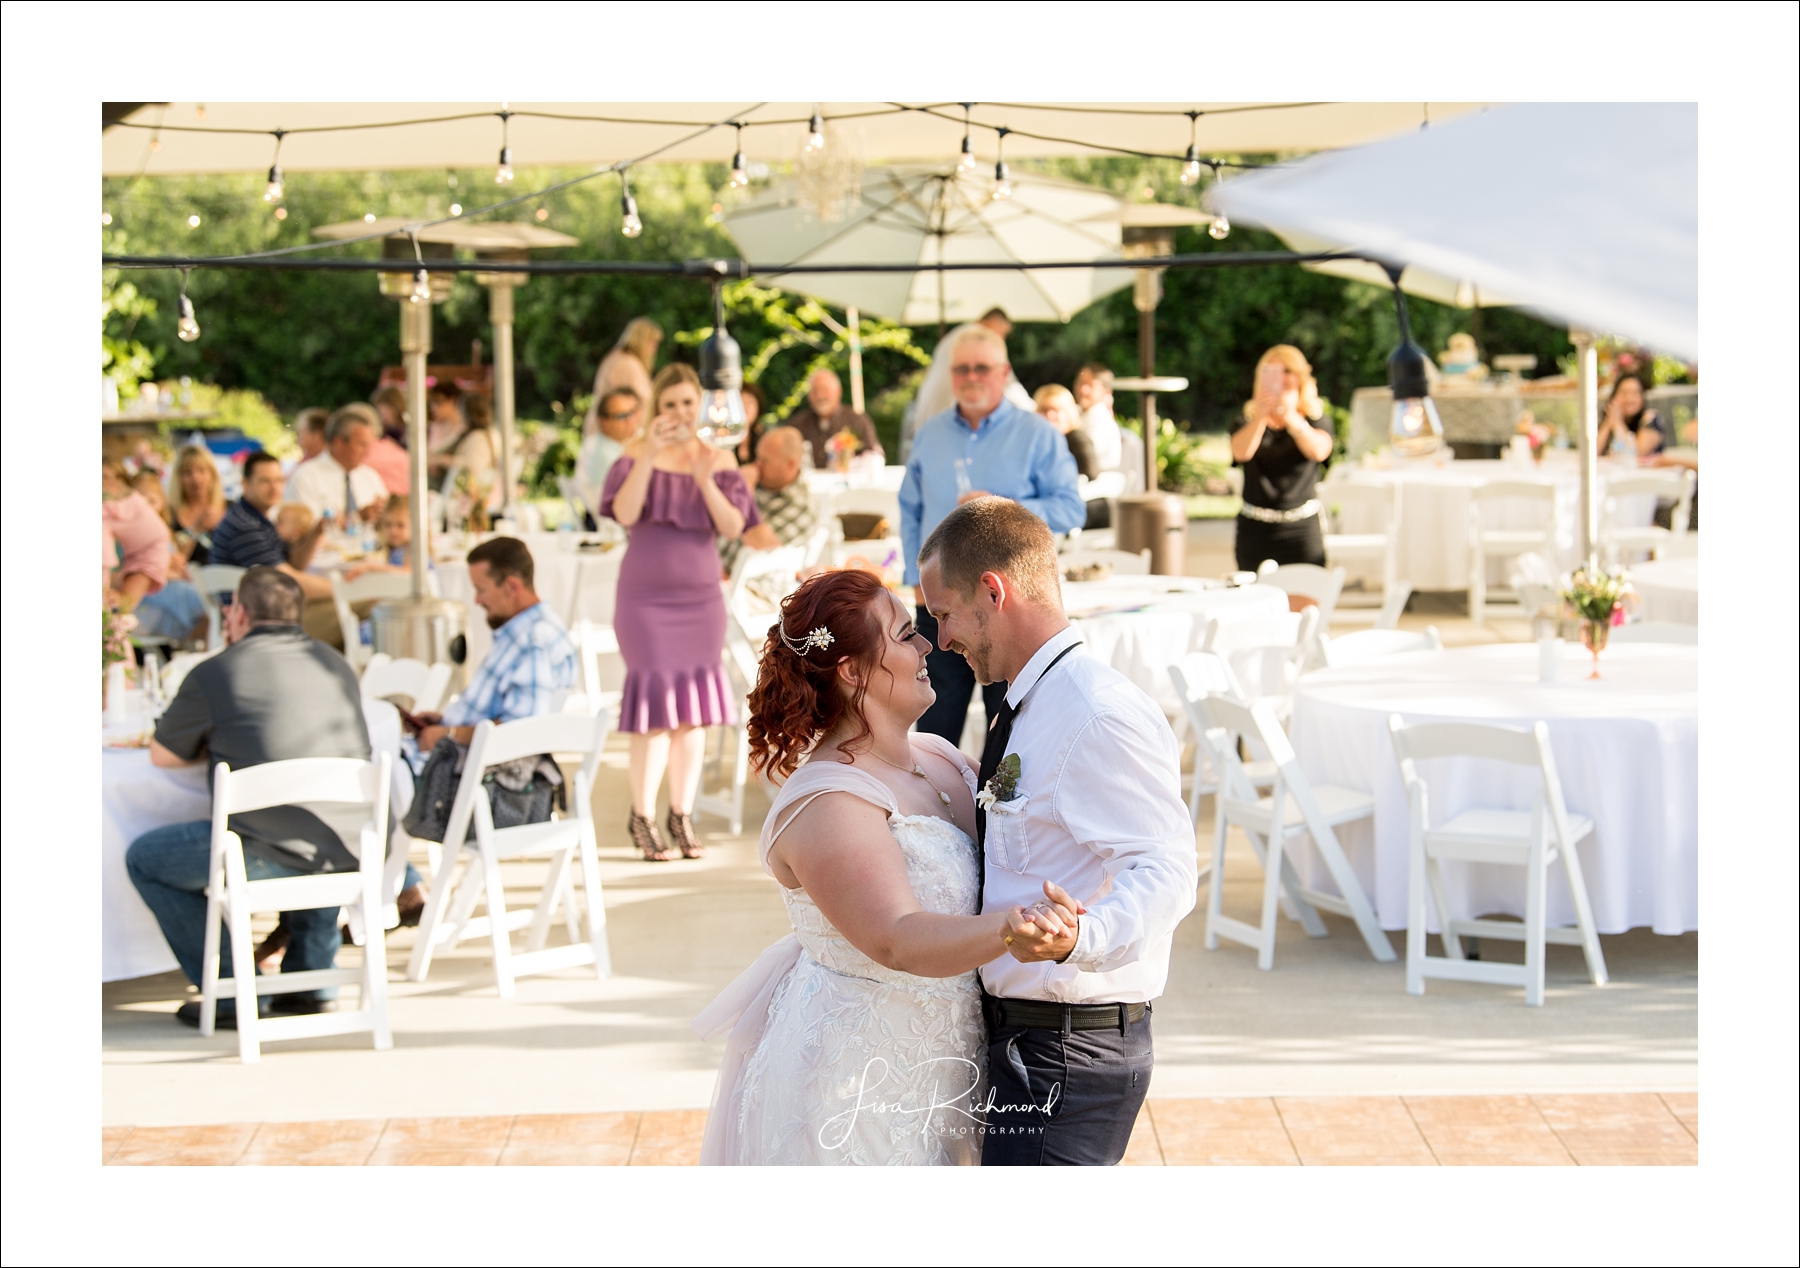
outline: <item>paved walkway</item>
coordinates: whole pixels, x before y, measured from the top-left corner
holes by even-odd
[[[1158,1099],[1144,1106],[1124,1163],[1142,1166],[1239,1165],[1698,1165],[1698,1100],[1695,1094],[1597,1094],[1520,1096]],[[101,1131],[104,1165],[445,1165],[660,1166],[696,1164],[706,1112],[690,1110],[216,1125],[200,1127],[112,1127]]]

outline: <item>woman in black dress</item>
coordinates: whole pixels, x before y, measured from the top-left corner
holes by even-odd
[[[1331,454],[1335,441],[1331,430],[1314,425],[1324,413],[1310,365],[1298,348],[1278,344],[1263,355],[1257,365],[1255,398],[1244,406],[1245,421],[1230,437],[1233,460],[1244,472],[1243,505],[1236,523],[1235,555],[1239,570],[1255,571],[1262,562],[1326,564],[1316,487],[1320,466]]]
[[[1634,375],[1621,376],[1612,392],[1597,435],[1596,453],[1609,454],[1616,444],[1634,452],[1641,459],[1653,458],[1666,448],[1668,441],[1667,426],[1654,409],[1647,407],[1644,383]]]

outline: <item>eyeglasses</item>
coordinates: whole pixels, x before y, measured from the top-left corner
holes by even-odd
[[[955,364],[950,368],[953,376],[974,377],[985,377],[999,371],[1002,367],[990,364]]]
[[[636,417],[637,411],[635,410],[620,412],[603,412],[601,416],[609,421],[621,422],[629,420]]]

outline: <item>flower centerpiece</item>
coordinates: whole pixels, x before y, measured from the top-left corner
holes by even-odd
[[[137,627],[138,623],[134,615],[103,606],[102,675],[115,663],[134,659],[130,636]]]
[[[1521,412],[1515,429],[1516,433],[1527,437],[1533,461],[1541,463],[1545,446],[1554,434],[1552,427],[1537,421],[1531,411],[1527,410]]]
[[[1611,627],[1624,623],[1628,608],[1636,605],[1636,594],[1625,571],[1610,573],[1598,566],[1591,572],[1584,566],[1563,579],[1561,594],[1566,610],[1581,623],[1581,641],[1592,653],[1594,664],[1590,679],[1599,679],[1598,659],[1607,644]]]
[[[826,446],[833,468],[840,473],[847,474],[850,469],[852,459],[860,447],[860,441],[852,429],[846,427],[826,441]]]

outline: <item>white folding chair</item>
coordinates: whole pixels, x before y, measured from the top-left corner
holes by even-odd
[[[611,718],[605,711],[595,716],[578,713],[551,714],[500,724],[484,720],[475,730],[447,824],[444,846],[408,964],[408,980],[424,981],[435,954],[471,937],[489,936],[499,995],[511,997],[516,977],[592,964],[597,978],[609,977],[611,970],[591,798]],[[571,814],[550,821],[497,829],[482,778],[488,768],[543,753],[580,753],[584,758],[575,778]],[[531,857],[548,857],[549,869],[535,908],[507,911],[499,863]],[[557,947],[546,947],[550,923],[560,903],[571,943]],[[587,928],[582,937],[570,866],[579,857]],[[525,952],[512,951],[511,932],[529,926]],[[473,919],[473,908],[485,893],[487,916]],[[468,863],[458,878],[458,864]]]
[[[1490,558],[1508,558],[1535,551],[1554,556],[1557,530],[1556,490],[1553,484],[1524,481],[1493,481],[1471,488],[1468,514],[1469,590],[1469,614],[1474,626],[1484,626],[1487,613],[1487,563]],[[1488,527],[1484,514],[1496,511],[1503,503],[1528,504],[1539,519],[1538,526],[1529,528]]]
[[[570,634],[577,647],[581,672],[582,692],[571,697],[565,708],[579,706],[591,716],[605,710],[615,717],[622,700],[624,665],[614,626],[605,623],[584,620],[573,623]]]
[[[1595,829],[1591,819],[1566,810],[1546,725],[1540,721],[1529,731],[1470,723],[1407,724],[1396,714],[1390,716],[1390,729],[1409,803],[1407,992],[1423,995],[1427,977],[1524,987],[1527,1006],[1543,1004],[1545,943],[1582,946],[1592,983],[1604,986],[1607,974],[1575,845]],[[1428,789],[1417,764],[1437,758],[1470,758],[1536,768],[1542,777],[1529,811],[1471,807],[1432,829]],[[1444,861],[1522,866],[1527,870],[1524,921],[1460,920],[1452,918],[1441,870]],[[1576,912],[1576,927],[1546,928],[1547,869],[1560,856]],[[1461,936],[1521,941],[1526,945],[1523,966],[1464,959]],[[1438,914],[1445,958],[1426,955],[1427,887]]]
[[[749,752],[747,726],[749,712],[748,697],[756,682],[757,654],[749,631],[735,612],[728,613],[727,632],[722,658],[724,671],[734,690],[737,718],[734,723],[716,728],[717,739],[709,735],[702,770],[702,781],[694,803],[694,814],[712,815],[726,821],[733,836],[743,833],[743,807],[749,772]]]
[[[1283,901],[1311,938],[1329,934],[1317,913],[1320,908],[1352,918],[1374,958],[1385,963],[1397,958],[1332,828],[1374,815],[1375,801],[1370,795],[1330,785],[1312,785],[1301,770],[1293,749],[1266,701],[1247,706],[1216,693],[1203,699],[1199,708],[1207,724],[1203,735],[1222,774],[1223,785],[1216,799],[1215,827],[1204,946],[1216,951],[1220,935],[1256,949],[1261,971],[1273,968],[1277,905]],[[1265,872],[1260,921],[1254,926],[1221,914],[1227,828],[1234,823],[1244,832]],[[1340,892],[1334,895],[1303,886],[1286,852],[1287,839],[1309,834]],[[1269,751],[1275,770],[1270,796],[1260,796],[1238,757],[1237,738],[1255,738]]]
[[[1333,567],[1348,561],[1376,561],[1382,581],[1384,597],[1392,594],[1398,582],[1397,561],[1401,519],[1401,487],[1398,481],[1383,485],[1362,484],[1347,480],[1327,481],[1321,500],[1324,504],[1324,545],[1328,561]],[[1346,532],[1342,521],[1347,518],[1373,523],[1378,526],[1368,531]]]
[[[1372,628],[1379,630],[1390,630],[1398,628],[1399,619],[1403,614],[1413,589],[1412,584],[1407,581],[1398,581],[1384,596],[1384,600]]]
[[[1691,469],[1656,471],[1608,479],[1602,505],[1599,541],[1602,556],[1610,566],[1617,567],[1636,552],[1648,552],[1657,558],[1671,541],[1687,534],[1696,475]],[[1622,523],[1626,499],[1650,499],[1674,501],[1670,528]]]
[[[413,713],[438,710],[452,675],[452,665],[442,662],[430,665],[413,658],[394,659],[386,653],[375,653],[369,659],[360,679],[361,694],[366,698],[385,699],[396,695],[409,697]]]
[[[224,646],[223,637],[222,607],[219,600],[220,595],[233,594],[247,569],[228,565],[204,565],[191,568],[190,576],[203,601],[209,618],[208,649],[217,650]]]
[[[1199,706],[1209,694],[1219,694],[1238,701],[1243,699],[1242,689],[1228,662],[1216,652],[1189,653],[1179,664],[1168,668],[1177,697],[1182,701],[1185,719],[1196,740],[1194,771],[1189,794],[1190,819],[1198,825],[1201,797],[1219,791],[1221,776],[1204,737],[1208,724]],[[1272,784],[1275,774],[1274,765],[1264,758],[1244,764],[1245,773],[1254,787],[1263,788]],[[1257,745],[1256,753],[1264,753]]]
[[[369,600],[388,600],[408,597],[412,594],[410,574],[387,572],[368,572],[351,581],[345,581],[340,572],[333,570],[330,574],[332,597],[344,643],[344,655],[354,668],[360,669],[367,663],[370,653],[361,641],[360,620],[351,605]]]
[[[1285,718],[1290,710],[1293,686],[1305,664],[1305,658],[1318,625],[1318,608],[1309,606],[1298,613],[1284,613],[1227,620],[1216,618],[1209,620],[1201,650],[1215,652],[1224,657],[1242,686],[1245,700],[1269,699],[1278,717]]]
[[[1546,616],[1553,617],[1561,611],[1560,584],[1554,567],[1548,558],[1537,552],[1525,552],[1516,557],[1511,582],[1519,606],[1526,615],[1532,617]]]
[[[1066,550],[1058,556],[1058,567],[1064,578],[1068,578],[1071,572],[1098,564],[1110,565],[1114,575],[1123,576],[1150,575],[1152,552],[1148,547],[1136,553],[1112,549],[1091,549],[1084,548]]]
[[[1323,647],[1326,666],[1332,668],[1345,667],[1397,655],[1425,651],[1442,651],[1443,643],[1437,627],[1431,626],[1421,633],[1387,629],[1358,631],[1327,640]]]
[[[1609,640],[1613,644],[1648,643],[1698,645],[1699,630],[1697,626],[1664,621],[1643,621],[1615,627],[1610,631]]]
[[[587,516],[591,511],[581,493],[579,483],[573,476],[557,476],[556,482],[560,496],[564,499],[565,505],[571,516],[576,530],[580,531],[584,528]]]
[[[1258,581],[1281,589],[1291,597],[1310,598],[1317,609],[1317,620],[1311,638],[1306,647],[1302,667],[1307,669],[1320,667],[1324,664],[1322,645],[1343,589],[1346,573],[1342,565],[1329,569],[1310,564],[1272,565],[1272,561],[1265,561],[1259,569]]]
[[[214,1033],[217,1001],[223,996],[235,999],[240,1061],[257,1063],[262,1043],[326,1035],[371,1032],[376,1050],[390,1049],[382,885],[385,862],[392,758],[383,753],[372,761],[336,758],[300,759],[272,762],[235,771],[223,762],[214,767],[211,844],[201,991],[200,1030],[206,1037]],[[228,825],[229,815],[297,803],[367,806],[370,813],[359,837],[358,870],[249,881],[240,838]],[[293,911],[356,905],[367,915],[362,967],[257,975],[250,918],[254,912]],[[279,1018],[258,1018],[258,995],[289,993],[345,985],[359,986],[358,1008]],[[218,975],[222,920],[229,927],[235,976],[222,980]]]

